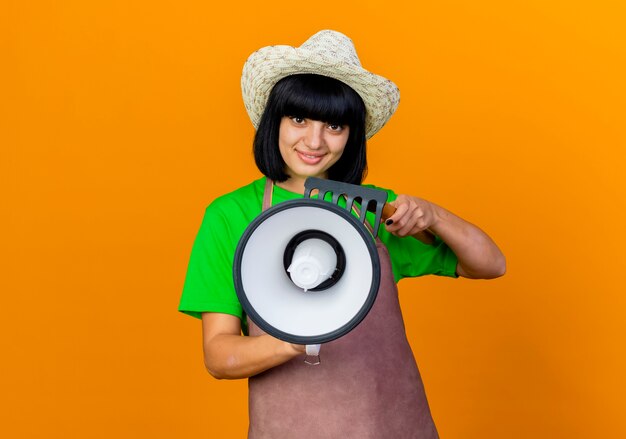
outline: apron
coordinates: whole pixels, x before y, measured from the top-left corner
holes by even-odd
[[[276,367],[249,378],[249,426],[248,439],[292,439],[296,438],[329,439],[387,439],[437,439],[438,434],[430,413],[421,378],[412,352],[407,339],[388,251],[377,237],[376,244],[381,266],[381,283],[376,300],[371,310],[359,325],[343,337],[322,345],[320,364],[313,366],[304,363],[304,354]],[[270,208],[273,183],[268,178],[263,199],[263,210]],[[265,333],[248,318],[249,336],[257,336]]]

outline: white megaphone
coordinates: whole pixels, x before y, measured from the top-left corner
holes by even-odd
[[[243,310],[258,327],[272,336],[291,343],[307,345],[307,355],[318,355],[320,345],[345,335],[360,323],[374,304],[380,283],[380,263],[374,239],[376,235],[387,196],[386,192],[360,186],[309,177],[305,184],[305,198],[281,203],[262,212],[246,229],[236,249],[233,267],[235,289]],[[375,220],[371,233],[364,225],[367,208],[375,212]],[[356,201],[360,206],[359,218],[349,213]],[[346,201],[346,209],[336,205],[342,196]],[[313,189],[319,190],[318,199],[310,199]],[[327,193],[332,193],[332,201],[323,201]]]

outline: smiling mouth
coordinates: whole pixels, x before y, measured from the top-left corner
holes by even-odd
[[[318,164],[322,159],[324,155],[312,155],[297,151],[297,153],[301,160],[307,164],[314,165],[314,164]]]

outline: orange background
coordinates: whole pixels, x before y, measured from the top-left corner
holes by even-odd
[[[269,44],[299,45],[317,30],[331,27],[353,38],[364,66],[397,82],[403,98],[396,116],[370,143],[370,182],[427,198],[482,226],[499,244],[508,257],[508,275],[492,282],[429,278],[401,281],[401,293],[408,333],[423,374],[433,413],[443,438],[626,438],[625,288],[626,160],[626,12],[622,1],[503,1],[385,2],[380,1],[254,2],[43,1],[23,2],[3,0],[0,12],[0,142],[2,339],[0,431],[3,437],[37,438],[244,437],[247,425],[246,382],[217,382],[205,372],[202,360],[200,322],[176,312],[190,250],[205,207],[215,197],[258,177],[250,153],[253,131],[240,98],[239,78],[243,62],[252,51]]]

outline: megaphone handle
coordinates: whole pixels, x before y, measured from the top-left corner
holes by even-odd
[[[321,344],[314,344],[310,345],[305,345],[306,354],[310,356],[318,356],[321,348]]]
[[[430,230],[426,229],[426,230],[410,235],[428,245],[434,245],[436,241],[435,236]],[[395,213],[396,209],[395,207],[388,203],[385,203],[383,207],[382,214],[382,220],[385,221]]]
[[[316,365],[320,364],[320,352],[321,344],[313,344],[311,345],[305,345],[306,357],[304,362],[309,365]]]

